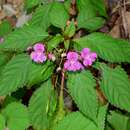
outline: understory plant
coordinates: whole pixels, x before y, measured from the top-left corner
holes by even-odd
[[[82,130],[130,130],[130,82],[128,74],[124,66],[128,66],[130,62],[130,43],[125,40],[112,38],[111,36],[99,32],[99,29],[104,26],[105,22],[108,18],[106,11],[105,5],[103,0],[78,0],[74,1],[68,0],[63,1],[25,0],[25,8],[28,14],[32,14],[32,18],[20,28],[11,28],[5,20],[0,26],[1,31],[0,34],[1,37],[0,42],[0,118],[0,130]]]

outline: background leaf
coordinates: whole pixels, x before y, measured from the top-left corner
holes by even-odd
[[[29,125],[29,117],[28,112],[26,107],[20,103],[14,102],[10,104],[8,106],[2,110],[2,114],[5,118],[7,123],[7,127],[11,130],[25,130]]]
[[[75,48],[75,49],[80,50],[83,48],[87,47],[91,49],[91,50],[96,52],[99,57],[107,61],[112,62],[130,62],[130,43],[125,40],[117,39],[115,39],[110,36],[106,35],[102,33],[93,33],[89,35],[76,40],[75,41],[76,43],[74,44]]]
[[[67,85],[70,93],[80,110],[82,112],[88,117],[93,120],[95,121],[96,120],[98,104],[96,95],[96,91],[94,87],[96,86],[95,81],[92,75],[89,71],[83,71],[79,73],[69,74]]]
[[[17,29],[11,33],[6,37],[4,41],[0,46],[0,50],[18,50],[22,51],[26,50],[28,46],[32,46],[31,45],[44,39],[49,35],[40,28],[40,27],[29,26],[25,26],[19,29]]]
[[[101,64],[100,66],[102,74],[102,80],[100,85],[101,89],[105,95],[109,102],[115,106],[120,107],[118,108],[124,109],[130,112],[130,82],[126,73],[123,69],[119,66],[114,69],[112,69],[108,67],[104,64]]]

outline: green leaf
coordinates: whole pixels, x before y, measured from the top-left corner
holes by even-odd
[[[46,82],[41,85],[41,87],[36,90],[30,100],[29,105],[29,110],[31,122],[34,128],[34,129],[41,130],[46,130],[49,126],[49,121],[47,113],[48,114],[49,107],[48,109],[49,105],[49,100],[51,96],[51,94],[53,90],[50,79],[49,81]]]
[[[66,36],[71,37],[75,34],[76,28],[74,22],[71,22],[69,26],[66,27],[64,34]]]
[[[112,62],[130,62],[130,43],[124,40],[119,39],[115,39],[110,36],[100,33],[93,33],[89,35],[76,40],[75,41],[76,43],[74,44],[75,48],[75,49],[80,50],[83,48],[87,47],[91,49],[91,50],[96,52],[99,57],[107,61]]]
[[[64,46],[66,50],[68,50],[70,45],[70,40],[65,40],[64,42]]]
[[[0,45],[0,50],[18,50],[22,51],[26,50],[28,46],[32,46],[31,45],[44,39],[49,35],[40,28],[40,27],[29,26],[25,26],[19,29],[16,29],[15,31],[11,33],[6,37],[4,42]]]
[[[2,72],[0,82],[0,95],[6,95],[10,93],[10,92],[14,92],[15,91],[19,88],[24,86],[25,84],[26,79],[28,75],[28,70],[31,59],[30,61],[29,58],[30,60],[29,56],[22,54],[15,56],[7,63]]]
[[[100,0],[97,2],[93,0],[77,0],[77,4],[79,13],[77,18],[78,24],[78,28],[84,28],[94,31],[92,30],[96,30],[100,28],[104,23],[104,19],[103,18],[99,18],[97,17],[98,15],[96,14],[99,14],[100,17],[100,15],[102,16],[106,16],[105,4],[104,4],[103,0]]]
[[[4,116],[0,114],[0,130],[4,130],[5,126],[5,120]]]
[[[10,54],[0,52],[0,75],[2,71],[6,64],[9,60],[11,56]]]
[[[78,0],[76,1],[77,3],[78,10],[79,12],[77,20],[78,18],[78,22],[83,19],[88,19],[92,18],[96,16],[96,12],[92,3],[91,4],[91,0]]]
[[[94,0],[77,0],[77,2],[76,0],[79,12],[79,16],[78,16],[79,18],[82,14],[82,17],[84,14],[85,17],[84,16],[85,20],[87,18],[91,18],[98,15],[106,17],[107,15],[106,11],[105,4],[104,0],[100,0],[97,2]],[[87,12],[85,14],[82,13]]]
[[[94,0],[90,0],[92,3],[95,9],[99,14],[100,15],[106,17],[107,17],[106,7],[105,4],[105,0],[98,0],[98,2],[97,2]]]
[[[124,109],[130,112],[130,82],[126,73],[123,69],[119,66],[114,69],[112,69],[108,67],[104,64],[101,64],[100,67],[102,74],[102,80],[100,85],[101,87],[101,89],[105,95],[109,102],[115,106],[120,107],[118,108]]]
[[[108,105],[104,105],[106,106],[100,106],[99,109],[97,118],[97,122],[98,126],[100,129],[100,130],[104,130],[105,129],[105,125],[106,117],[107,113]]]
[[[7,63],[7,62],[9,59],[9,55],[4,53],[0,53],[0,67]]]
[[[68,12],[69,14],[70,12],[71,4],[71,0],[65,0],[64,3],[65,8]]]
[[[103,18],[99,17],[95,17],[91,18],[87,20],[81,19],[78,23],[78,28],[83,28],[87,29],[91,31],[95,31],[95,30],[99,29],[104,25],[105,21]],[[84,23],[84,21],[85,21],[85,22]]]
[[[111,113],[108,117],[108,121],[115,130],[129,130],[130,126],[130,118],[127,116],[126,116],[114,111],[111,111]]]
[[[64,6],[64,4],[57,2],[53,3],[53,4],[52,8],[50,12],[50,18],[51,24],[55,26],[64,30],[64,29],[66,25],[67,20],[69,19],[69,15]]]
[[[0,37],[2,37],[6,35],[12,31],[12,29],[11,24],[7,21],[6,20],[4,21],[0,24]]]
[[[6,107],[6,108],[2,110],[2,114],[5,118],[6,119],[7,127],[11,130],[25,130],[29,125],[29,117],[28,112],[26,107],[20,103],[14,102],[10,104]]]
[[[29,23],[34,26],[39,26],[45,30],[51,25],[50,20],[50,19],[49,15],[53,4],[46,4],[42,6],[41,6],[38,8],[37,9],[35,13],[33,14],[32,18]]]
[[[58,34],[56,36],[52,37],[53,38],[49,40],[51,41],[48,41],[47,45],[48,51],[51,51],[55,48],[62,42],[63,42],[64,39],[62,35]]]
[[[54,65],[50,62],[47,62],[43,64],[37,64],[32,62],[29,67],[29,72],[28,77],[27,81],[28,79],[28,83],[27,83],[29,87],[35,85],[33,84],[38,84],[48,79],[52,74],[54,69]]]
[[[91,119],[95,121],[96,120],[98,104],[96,95],[96,91],[94,87],[96,86],[95,81],[92,75],[89,71],[83,71],[79,73],[69,74],[67,85],[70,93],[80,110],[81,111],[88,117]]]
[[[72,113],[68,115],[60,122],[59,123],[54,130],[100,130],[99,127],[98,129],[96,125],[95,127],[95,124],[91,121],[85,117],[79,112],[75,112],[73,113]]]
[[[36,6],[41,3],[42,0],[25,0],[25,5],[27,9],[32,8],[32,7]]]

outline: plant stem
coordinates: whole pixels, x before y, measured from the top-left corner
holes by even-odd
[[[61,85],[59,99],[59,110],[63,110],[64,108],[64,96],[63,98],[64,91],[63,93],[64,89],[64,82],[65,78],[64,74],[65,76],[64,71],[63,69],[62,74]]]

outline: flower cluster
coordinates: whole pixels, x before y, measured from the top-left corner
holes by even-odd
[[[45,53],[45,47],[42,43],[38,43],[34,45],[33,50],[31,53],[31,55],[30,55],[32,60],[35,62],[40,63],[42,63],[47,60],[47,57]]]
[[[70,71],[75,71],[84,69],[84,67],[86,67],[91,66],[94,61],[96,60],[97,56],[98,55],[94,52],[91,52],[89,48],[85,48],[81,51],[80,55],[76,52],[68,52],[67,57],[67,59],[64,64],[64,69]],[[81,63],[82,61],[82,65]]]
[[[79,57],[78,53],[74,52],[69,52],[67,55],[67,59],[65,63],[64,64],[64,69],[70,71],[75,71],[83,69],[83,65],[80,63],[78,59],[79,59]]]
[[[80,53],[80,54],[76,52],[72,51],[68,52],[66,56],[66,54],[62,55],[63,58],[64,56],[65,55],[67,58],[64,64],[64,69],[67,71],[76,71],[84,69],[86,67],[91,66],[96,59],[97,58],[97,54],[95,52],[91,52],[89,48],[84,48]],[[50,53],[49,52],[48,57],[45,52],[45,47],[42,43],[38,43],[33,46],[33,51],[31,51],[31,54],[30,55],[32,60],[37,63],[42,63],[46,61],[47,59],[50,60],[55,61],[55,57],[54,54]],[[30,50],[30,49],[29,47],[28,50]],[[32,47],[31,49],[32,50]]]

